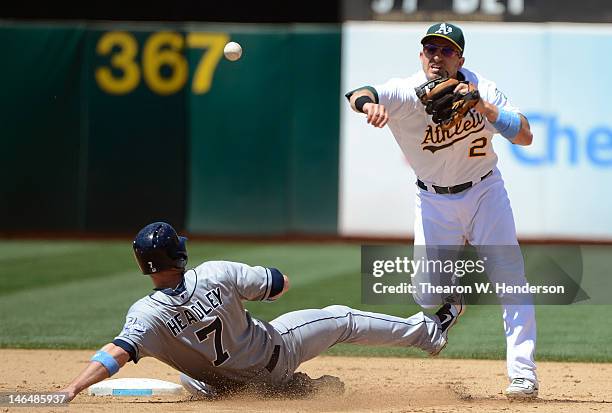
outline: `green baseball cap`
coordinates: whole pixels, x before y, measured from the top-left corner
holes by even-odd
[[[437,23],[431,26],[427,31],[424,37],[422,38],[421,43],[424,44],[427,38],[436,37],[440,37],[448,40],[456,46],[463,54],[465,43],[463,33],[461,29],[457,26],[450,23]]]

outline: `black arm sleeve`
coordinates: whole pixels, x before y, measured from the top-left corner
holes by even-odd
[[[273,297],[280,293],[283,290],[284,286],[284,278],[282,274],[278,269],[274,268],[269,268],[272,278],[272,283],[271,290],[269,294],[269,297]]]

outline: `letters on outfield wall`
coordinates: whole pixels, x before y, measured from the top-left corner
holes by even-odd
[[[528,117],[534,134],[533,146],[525,147],[513,146],[498,135],[493,140],[514,213],[519,238],[612,239],[612,197],[607,190],[612,179],[612,105],[605,101],[607,91],[612,90],[612,78],[605,73],[612,64],[612,55],[602,51],[612,49],[612,30],[598,25],[542,25],[471,23],[461,24],[466,37],[465,66],[494,81]],[[414,207],[415,177],[388,128],[382,130],[371,127],[345,104],[341,113],[341,135],[339,228],[342,235],[412,236]],[[342,90],[350,90],[361,85],[381,83],[392,77],[406,77],[419,69],[420,38],[430,23],[354,23],[345,24],[343,35]]]
[[[342,21],[361,20],[394,21],[406,21],[419,22],[432,20],[463,21],[501,21],[524,22],[611,22],[612,18],[608,0],[566,0],[562,1],[540,0],[342,0]]]

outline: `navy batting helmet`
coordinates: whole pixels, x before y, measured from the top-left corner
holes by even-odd
[[[187,238],[178,236],[176,232],[172,226],[164,222],[156,222],[148,225],[140,230],[133,242],[134,255],[139,266],[143,274],[152,274],[163,270],[172,269],[184,269],[187,263],[188,256],[185,245]]]

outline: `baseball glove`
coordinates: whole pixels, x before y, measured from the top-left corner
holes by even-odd
[[[459,80],[451,78],[440,77],[435,79],[430,80],[415,88],[417,96],[424,105],[427,113],[432,116],[432,122],[439,124],[442,129],[447,130],[458,124],[463,118],[469,110],[473,108],[478,102],[480,98],[478,90],[474,88],[474,85],[467,82],[460,82]],[[466,83],[469,87],[469,91],[465,94],[455,93],[454,90],[461,83]]]

